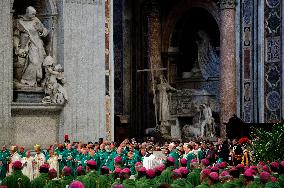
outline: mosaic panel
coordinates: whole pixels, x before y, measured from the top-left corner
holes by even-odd
[[[265,35],[265,53],[264,72],[265,76],[264,89],[264,94],[265,98],[264,105],[264,117],[265,122],[275,123],[281,121],[281,100],[282,90],[281,92],[282,84],[281,82],[282,76],[281,47],[282,45],[281,39],[282,35],[281,26],[282,21],[281,20],[281,16],[282,4],[280,0],[266,0],[264,8],[264,18],[265,18],[264,22],[265,28],[264,27]]]
[[[241,109],[241,114],[242,118],[245,122],[249,123],[253,122],[253,115],[254,111],[253,106],[253,89],[252,85],[253,79],[252,59],[253,53],[253,47],[252,43],[253,35],[253,12],[254,2],[250,0],[244,0],[242,1],[241,12],[241,16],[242,14],[241,21],[242,28],[241,39],[241,63],[242,67],[241,72],[242,77],[241,78],[241,104],[242,102]]]

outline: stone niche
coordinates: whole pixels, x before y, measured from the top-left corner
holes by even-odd
[[[58,137],[60,121],[60,118],[64,105],[60,104],[46,104],[42,102],[43,99],[46,95],[44,88],[41,84],[47,76],[43,66],[42,68],[43,75],[41,80],[33,87],[22,85],[16,80],[18,58],[15,52],[15,45],[13,51],[13,100],[11,106],[11,127],[10,129],[12,137],[11,142],[14,144],[18,144],[26,147],[27,148],[33,148],[34,144],[39,144],[45,146],[57,142],[59,137]],[[23,0],[14,0],[13,7],[13,33],[15,30],[15,23],[17,23],[17,19],[25,14],[27,6],[32,6],[36,11],[36,16],[44,26],[48,32],[46,36],[41,38],[46,54],[52,56],[57,63],[57,49],[58,27],[57,18],[58,20],[56,1],[52,0],[31,1]],[[16,41],[13,37],[13,43]]]
[[[10,42],[14,45],[13,52],[13,94],[11,108],[11,120],[3,130],[11,130],[12,138],[10,142],[25,146],[29,148],[34,144],[48,145],[52,144],[56,141],[60,142],[64,142],[64,135],[68,134],[71,141],[80,141],[85,142],[97,140],[100,138],[106,138],[107,130],[106,132],[105,95],[106,91],[105,82],[105,2],[101,0],[84,1],[54,0],[14,0],[12,11],[13,13],[13,38]],[[37,26],[32,24],[24,23],[20,22],[26,18],[23,22],[30,19],[26,13],[26,9],[29,5],[35,8],[39,25],[36,29],[40,34],[46,56],[41,66],[43,73],[42,78],[36,80],[36,82],[27,82],[20,73],[24,74],[26,67],[17,62],[26,62],[18,60],[20,55],[25,56],[17,47],[23,49],[21,45],[16,44],[15,35],[18,36],[18,40],[25,42],[30,35],[23,35],[15,34],[15,29],[24,32],[31,28],[19,27],[24,24],[28,27]],[[54,80],[62,85],[58,92],[63,94],[65,103],[57,102],[57,97],[52,96],[54,92],[47,92],[49,88],[49,82],[54,83]],[[59,77],[51,78],[54,70],[63,74]],[[24,71],[16,71],[22,66]],[[30,32],[30,34],[34,34],[38,32]],[[47,33],[42,28],[42,26],[46,29]]]

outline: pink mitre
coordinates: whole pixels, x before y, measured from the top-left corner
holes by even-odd
[[[107,171],[110,169],[106,166],[104,166],[101,168]]]
[[[77,173],[83,171],[85,169],[81,166],[78,166],[76,170]]]
[[[118,173],[117,174],[121,173],[122,169],[120,168],[115,168],[114,173]]]
[[[208,166],[209,165],[209,161],[206,159],[202,159],[201,162],[203,165]]]
[[[84,188],[83,182],[82,184],[80,181],[74,181],[70,184],[69,188]]]
[[[175,161],[176,160],[172,157],[168,157],[167,160],[168,161],[174,163]]]
[[[173,174],[175,174],[179,176],[181,176],[182,175],[179,169],[174,169],[173,172]]]
[[[114,158],[114,162],[117,163],[121,163],[122,162],[122,158],[119,156],[118,156]]]
[[[211,170],[209,169],[204,169],[201,171],[201,175],[202,174],[205,176],[209,176],[211,172]]]
[[[179,170],[181,174],[185,175],[189,173],[188,169],[184,167],[180,167]]]
[[[275,162],[273,162],[269,165],[275,168],[279,168],[279,163]]]
[[[244,169],[244,165],[243,164],[239,164],[235,167],[238,169]]]
[[[160,165],[156,167],[155,168],[156,171],[158,171],[162,172],[165,168],[163,164]]]
[[[219,176],[217,172],[211,172],[209,175],[210,179],[217,181],[219,180]]]
[[[141,162],[137,162],[136,161],[135,166],[141,166],[143,164]]]
[[[192,164],[193,163],[197,163],[199,162],[195,159],[193,159],[189,162]]]
[[[258,164],[258,165],[263,166],[265,165],[264,162],[260,161]]]
[[[187,160],[184,158],[183,157],[180,161],[181,164],[186,165],[187,164]]]
[[[151,178],[153,178],[155,175],[155,170],[151,169],[148,169],[146,172],[147,176]]]
[[[15,163],[14,161],[12,165],[14,169],[18,169],[18,170],[22,169],[22,165],[21,161],[15,161]]]
[[[43,163],[40,167],[40,169],[49,169],[49,164],[44,163],[44,165]]]
[[[121,173],[130,173],[130,169],[128,168],[123,168],[125,169],[121,170]]]
[[[87,160],[87,165],[90,165],[95,166],[96,164],[97,163],[93,160],[89,160],[88,162]]]
[[[138,169],[138,172],[146,172],[148,170],[144,167],[142,167]]]
[[[251,177],[253,177],[253,174],[251,169],[247,169],[244,173],[244,176]]]
[[[220,174],[220,178],[225,178],[231,175],[228,173],[230,172],[224,171]]]
[[[66,175],[70,175],[72,172],[71,168],[67,166],[66,165],[63,169],[63,173],[64,171]]]
[[[260,179],[263,181],[268,181],[270,177],[270,174],[268,172],[264,171],[260,174]]]
[[[269,167],[266,165],[265,164],[262,168],[263,171],[269,172]]]

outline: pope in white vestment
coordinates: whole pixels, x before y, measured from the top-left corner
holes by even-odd
[[[149,153],[145,155],[143,161],[143,168],[144,166],[147,170],[149,169],[153,169],[161,164],[162,164],[162,159],[160,157],[156,156],[153,153]]]
[[[35,146],[35,151],[36,153],[34,157],[34,178],[38,177],[40,173],[39,172],[40,166],[44,164],[46,161],[45,155],[42,153],[41,152],[40,146],[38,145]]]
[[[26,153],[26,157],[23,157],[21,161],[23,165],[22,173],[28,177],[29,177],[30,180],[33,180],[33,174],[34,176],[33,167],[33,158],[34,157],[30,156],[30,152],[29,149]]]

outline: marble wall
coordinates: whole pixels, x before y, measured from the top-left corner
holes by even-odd
[[[66,89],[68,94],[69,100],[64,109],[61,119],[59,134],[59,139],[61,142],[65,134],[68,134],[73,141],[94,141],[101,137],[106,137],[105,116],[105,29],[105,1],[101,0],[85,1],[62,0],[59,6],[59,27],[61,30],[59,37],[64,39],[59,45],[62,51],[62,58],[67,82]]]
[[[60,117],[60,112],[62,108],[58,106],[42,105],[36,105],[30,106],[22,104],[20,105],[12,105],[12,112],[13,136],[13,143],[19,144],[27,148],[33,148],[34,145],[37,144],[44,146],[51,145],[58,142],[58,133]]]
[[[10,0],[1,0],[0,3],[0,61],[0,145],[5,143],[7,144],[11,143],[12,138],[11,135],[12,131],[11,126],[11,112],[12,90],[12,45],[11,41],[12,35],[12,25],[11,8],[11,4]]]
[[[42,104],[41,101],[20,103],[19,101],[12,102],[13,95],[12,82],[13,63],[12,56],[13,51],[12,46],[12,12],[13,0],[1,0],[0,3],[0,110],[0,144],[19,144],[30,148],[36,143],[44,145],[51,144],[58,141],[62,142],[66,133],[72,141],[95,141],[102,137],[104,138],[113,139],[113,74],[112,11],[112,1],[97,0],[72,0],[46,1],[58,9],[58,14],[52,14],[55,20],[54,51],[58,61],[64,68],[66,83],[65,88],[66,88],[69,100],[65,106],[51,105]],[[106,75],[110,76],[106,80]]]

